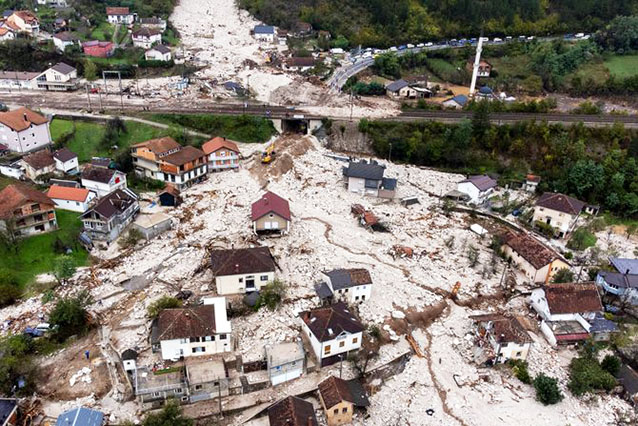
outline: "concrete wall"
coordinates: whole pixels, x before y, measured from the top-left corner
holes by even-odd
[[[196,342],[190,342],[189,338],[182,339],[164,340],[160,343],[162,359],[167,360],[179,359],[181,357],[196,357],[230,351],[232,347],[230,334],[224,334],[205,337],[201,338],[211,340]],[[197,348],[204,348],[203,351],[197,351]],[[195,348],[196,352],[192,352]]]
[[[360,132],[358,126],[358,120],[353,121],[332,121],[330,129],[326,129],[327,141],[326,145],[328,149],[338,152],[345,152],[350,153],[355,152],[364,155],[375,155],[372,146],[372,142],[366,134]]]
[[[545,207],[535,206],[534,211],[533,220],[534,222],[539,221],[545,223],[549,220],[551,226],[564,234],[571,232],[571,229],[577,217],[569,214],[546,208]]]
[[[257,291],[264,286],[275,279],[275,273],[274,272],[267,272],[252,274],[242,274],[222,276],[215,277],[215,282],[218,295],[241,294],[246,292],[246,280],[253,276],[254,282]]]

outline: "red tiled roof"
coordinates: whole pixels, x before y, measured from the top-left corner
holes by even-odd
[[[145,147],[156,155],[160,155],[173,150],[182,148],[182,146],[171,137],[163,137],[161,138],[153,139],[143,142],[135,144],[131,146],[132,148]]]
[[[365,391],[359,382],[355,379],[348,381],[333,376],[331,376],[318,384],[318,389],[327,410],[344,401],[354,404],[356,406],[365,406],[370,405]]]
[[[84,188],[67,187],[56,185],[52,185],[47,192],[47,196],[53,199],[57,199],[73,201],[84,202],[86,201],[90,191]]]
[[[45,194],[23,184],[13,184],[6,187],[4,190],[0,191],[0,218],[7,218],[11,217],[14,210],[20,207],[27,202],[46,204],[53,206],[54,204],[52,200]]]
[[[592,281],[587,283],[571,283],[549,284],[545,285],[544,290],[549,309],[552,315],[574,313],[599,312],[603,310],[600,297],[596,285]]]
[[[477,322],[492,322],[492,327],[491,334],[497,342],[506,344],[510,342],[521,344],[532,342],[531,338],[517,317],[510,317],[499,314],[487,314],[483,315],[474,315],[469,317]]]
[[[536,203],[536,206],[544,207],[549,209],[567,213],[571,215],[577,215],[581,212],[585,205],[585,203],[572,197],[563,194],[546,192],[539,199]]]
[[[53,155],[50,151],[46,150],[41,150],[26,156],[23,159],[23,161],[36,170],[40,170],[54,165],[55,163]]]
[[[530,235],[523,233],[516,234],[510,231],[504,238],[504,243],[528,262],[536,269],[538,270],[549,264],[557,259],[562,259],[558,253],[543,244]]]
[[[536,175],[530,174],[529,173],[526,177],[527,182],[528,181],[537,183],[541,181],[541,177]]]
[[[157,323],[158,331],[158,340],[169,340],[193,337],[211,336],[215,334],[215,312],[214,305],[201,305],[201,306],[171,309],[166,309],[160,312]]]
[[[288,201],[277,195],[271,192],[266,192],[259,200],[252,204],[251,209],[252,210],[251,215],[253,221],[257,220],[267,214],[274,213],[288,221],[291,220],[289,205]]]
[[[314,408],[312,404],[296,396],[288,396],[288,397],[274,404],[268,408],[268,417],[270,426],[319,426],[315,415]]]
[[[25,107],[21,107],[11,111],[0,113],[0,123],[1,123],[15,131],[22,131],[30,127],[31,124],[40,125],[48,122],[47,118]]]
[[[205,158],[205,153],[199,149],[192,146],[187,145],[177,152],[168,155],[162,158],[162,161],[177,166],[181,166],[186,164],[197,160],[204,157],[204,162]]]
[[[30,11],[26,10],[23,10],[19,11],[14,11],[14,13],[13,14],[19,17],[24,21],[29,24],[36,23],[38,22],[38,18]]]
[[[109,15],[129,15],[130,13],[129,8],[127,7],[107,7],[106,10],[106,14]]]
[[[239,153],[239,149],[235,142],[222,137],[216,137],[208,141],[203,144],[202,149],[207,155],[217,151],[222,148],[226,148],[227,149]]]
[[[268,247],[255,247],[253,248],[223,250],[215,250],[211,251],[211,268],[214,276],[220,276],[267,272],[275,272],[275,263]]]

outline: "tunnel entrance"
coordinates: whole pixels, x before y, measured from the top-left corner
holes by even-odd
[[[282,119],[282,133],[290,133],[301,134],[305,135],[308,134],[308,130],[309,124],[307,120],[303,119]]]

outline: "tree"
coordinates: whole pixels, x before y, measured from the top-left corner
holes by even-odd
[[[612,374],[601,367],[598,361],[595,357],[587,356],[583,356],[572,359],[569,366],[569,380],[568,387],[573,394],[577,396],[583,395],[584,393],[596,390],[604,390],[609,391],[616,385],[616,381]],[[612,369],[614,361],[608,360],[606,366]]]
[[[334,48],[336,48],[347,49],[350,43],[347,38],[342,35],[339,35],[333,42],[332,44]]]
[[[62,255],[57,257],[54,262],[53,274],[60,285],[63,285],[67,283],[68,279],[72,277],[76,270],[75,262],[72,257],[66,255]]]
[[[400,66],[398,58],[395,54],[390,52],[379,55],[374,59],[374,67],[378,74],[391,78],[397,79],[401,77]]]
[[[142,421],[142,426],[193,426],[193,420],[183,416],[180,408],[177,403],[173,401],[169,401],[160,412],[156,413],[150,414]]]
[[[178,308],[182,306],[182,302],[174,297],[166,296],[162,296],[162,297],[150,304],[147,309],[147,313],[149,317],[153,319],[157,318],[160,312],[165,309]]]
[[[619,358],[615,356],[611,355],[606,355],[601,363],[601,368],[606,371],[615,376],[619,371],[621,366],[621,362]]]
[[[84,68],[84,78],[88,81],[95,81],[97,78],[97,68],[96,64],[92,61],[88,59],[85,61]]]
[[[489,101],[485,100],[480,100],[477,104],[473,113],[472,120],[472,128],[477,139],[481,140],[491,126],[490,119],[490,106]]]
[[[84,290],[80,292],[77,296],[64,298],[59,300],[51,312],[49,318],[49,322],[53,327],[55,331],[55,336],[58,341],[63,341],[72,335],[84,333],[88,327],[88,313],[85,308],[93,301],[89,292]]]
[[[552,280],[553,283],[569,283],[574,281],[575,275],[570,269],[564,268],[557,271]]]
[[[15,218],[8,218],[3,221],[5,227],[0,227],[0,244],[5,247],[6,251],[11,251],[17,254],[19,250],[19,244],[21,240],[20,235],[16,231],[16,222]]]
[[[529,373],[528,368],[528,364],[526,361],[515,359],[510,359],[508,362],[510,365],[515,376],[522,382],[526,384],[532,384],[532,379]]]
[[[631,223],[631,224],[627,226],[625,231],[627,236],[627,239],[629,239],[634,235],[635,235],[638,230],[638,224],[634,223]]]
[[[536,391],[536,399],[545,405],[550,405],[558,403],[564,398],[558,386],[557,379],[547,376],[543,373],[541,373],[534,379],[533,384]]]
[[[255,307],[256,310],[263,306],[265,306],[272,311],[276,310],[281,303],[284,298],[286,294],[286,287],[284,282],[276,279],[259,290],[259,297]]]
[[[568,248],[581,251],[586,249],[595,245],[597,240],[596,236],[586,229],[581,227],[574,231],[570,239],[567,244]]]
[[[20,297],[21,293],[19,285],[17,278],[13,272],[7,269],[0,269],[0,307],[4,307],[10,305],[14,303],[16,299]]]

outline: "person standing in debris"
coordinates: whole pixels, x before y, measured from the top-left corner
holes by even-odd
[[[89,360],[90,358],[90,352],[89,350],[85,350],[85,352],[84,352],[86,360]]]

